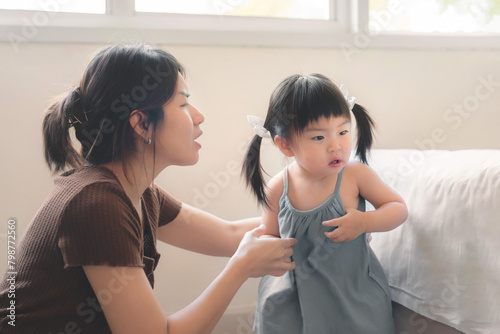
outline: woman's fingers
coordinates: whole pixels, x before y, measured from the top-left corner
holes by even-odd
[[[290,257],[288,256],[287,256],[281,260],[280,261],[274,270],[271,271],[267,274],[269,275],[278,277],[283,275],[288,271],[295,269],[296,265],[296,263],[291,261]]]
[[[296,265],[289,260],[293,253],[292,246],[296,244],[297,240],[293,238],[286,238],[282,239],[277,237],[271,237],[263,235],[264,230],[260,227],[247,232],[241,242],[238,249],[233,257],[234,260],[239,262],[248,274],[249,277],[259,277],[270,274],[277,276],[282,275],[287,271],[293,269]]]
[[[283,238],[285,239],[280,239],[284,248],[288,248],[295,245],[297,243],[297,239],[293,238]]]
[[[257,237],[258,238],[264,235],[265,231],[265,227],[264,225],[260,225],[260,226],[252,230],[251,229],[251,234]]]
[[[284,258],[286,259],[290,259],[290,258],[293,254],[293,249],[290,247],[286,247],[288,248],[283,249],[284,253]]]
[[[297,240],[293,238],[287,238],[283,239],[276,237],[264,236],[259,239],[259,242],[266,245],[269,249],[268,255],[274,255],[274,258],[281,258],[285,256],[290,257],[293,253],[292,246],[296,244]]]
[[[276,252],[279,256],[275,265],[275,269],[267,274],[278,277],[284,275],[288,271],[292,270],[296,267],[296,263],[291,261],[291,256],[293,255],[293,251],[292,246],[296,244],[297,240],[293,238],[288,238],[282,239],[278,238],[274,238],[274,240],[269,241],[275,242],[279,241],[279,244],[281,249]]]

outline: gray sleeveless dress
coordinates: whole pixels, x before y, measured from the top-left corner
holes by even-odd
[[[364,233],[354,240],[348,242],[334,243],[325,237],[324,232],[333,230],[333,228],[323,226],[321,222],[340,217],[346,214],[339,192],[343,170],[339,174],[334,193],[322,205],[307,211],[300,211],[294,208],[288,199],[288,177],[285,169],[284,178],[284,190],[279,202],[280,210],[278,217],[280,233],[283,238],[294,237],[299,241],[294,247],[292,260],[296,262],[296,268],[280,277],[264,276],[260,282],[257,307],[254,323],[254,331],[258,334],[394,334],[391,304],[388,283],[380,263],[368,244]],[[365,211],[365,200],[360,198],[358,210]]]

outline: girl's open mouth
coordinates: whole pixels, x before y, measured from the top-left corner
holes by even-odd
[[[329,163],[329,166],[334,167],[338,167],[340,165],[341,161],[341,160],[342,159],[338,158],[333,160]]]

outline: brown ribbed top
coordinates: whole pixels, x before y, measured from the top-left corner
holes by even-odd
[[[150,186],[142,196],[143,222],[114,174],[104,167],[86,166],[65,173],[55,179],[55,186],[29,225],[21,241],[17,243],[16,257],[15,298],[8,297],[10,284],[5,280],[11,275],[6,275],[0,283],[0,333],[111,333],[95,294],[81,267],[87,265],[132,266],[143,267],[150,282],[154,284],[153,272],[160,257],[156,250],[156,235],[158,227],[167,224],[175,218],[180,210],[182,204],[156,185]],[[11,300],[15,300],[15,328],[8,324],[9,305]],[[117,282],[126,281],[117,268],[116,276]]]

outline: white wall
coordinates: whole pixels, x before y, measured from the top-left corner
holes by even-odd
[[[348,59],[339,49],[233,48],[164,46],[186,65],[192,102],[205,114],[204,134],[200,140],[203,146],[199,164],[192,167],[170,167],[157,178],[157,182],[184,202],[198,205],[215,214],[228,219],[236,219],[259,214],[259,209],[238,175],[244,147],[253,131],[246,121],[246,114],[265,115],[270,93],[280,80],[293,73],[321,72],[338,84],[345,83],[358,102],[370,110],[378,125],[377,148],[432,148],[445,149],[500,148],[500,51],[390,50],[364,50]],[[23,44],[17,54],[8,43],[0,44],[0,95],[1,117],[0,146],[2,163],[0,167],[0,229],[1,237],[0,268],[2,272],[6,266],[6,240],[7,220],[13,216],[17,221],[18,235],[22,233],[52,186],[52,178],[43,161],[41,134],[42,114],[51,98],[77,82],[91,55],[101,45],[67,44]],[[166,312],[177,310],[195,298],[223,268],[226,260],[198,255],[166,246],[161,246],[162,259],[157,271],[156,291]],[[251,280],[240,290],[229,310],[250,309],[256,300],[257,280]],[[286,162],[271,145],[267,145],[264,154],[264,164],[271,174],[280,169]],[[495,82],[492,87],[483,85],[484,80]],[[462,108],[463,114],[455,113]]]

